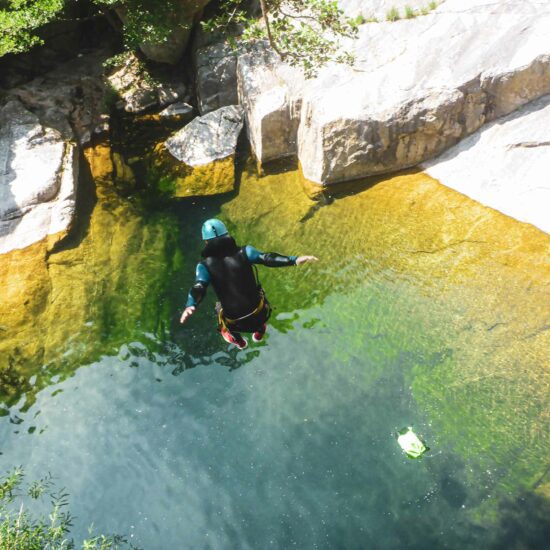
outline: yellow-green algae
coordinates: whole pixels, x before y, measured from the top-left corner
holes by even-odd
[[[220,214],[240,243],[289,254],[316,254],[321,263],[289,270],[262,270],[262,279],[276,310],[271,324],[283,331],[292,328],[299,317],[303,327],[316,326],[321,308],[330,310],[330,323],[353,335],[354,345],[346,349],[323,340],[323,331],[312,331],[328,362],[344,362],[355,353],[368,353],[372,364],[380,356],[380,366],[364,370],[366,385],[383,375],[383,361],[398,361],[403,354],[413,358],[415,367],[404,372],[417,404],[431,422],[438,439],[428,443],[434,449],[451,447],[478,470],[499,468],[495,490],[502,494],[534,489],[547,495],[548,389],[550,238],[533,227],[513,220],[448,189],[421,173],[404,173],[391,178],[355,183],[357,193],[338,188],[317,203],[306,197],[298,170],[258,177],[250,162],[241,175],[239,192],[222,204],[219,213],[208,209],[208,216]],[[121,345],[150,335],[164,338],[171,308],[179,306],[161,298],[182,261],[176,240],[179,231],[171,214],[146,214],[136,202],[120,198],[111,187],[112,165],[108,148],[100,146],[87,153],[96,183],[97,202],[82,236],[52,254],[44,242],[1,258],[0,281],[7,293],[0,306],[2,338],[0,343],[2,391],[17,397],[25,390],[28,401],[51,373],[70,374],[76,367],[90,362],[99,353],[116,353]],[[185,245],[198,252],[201,210],[185,201],[181,223],[186,235]],[[365,313],[359,324],[350,325],[349,310],[358,307]],[[185,263],[188,282],[192,280],[194,256]],[[39,375],[34,387],[29,382],[31,375]],[[42,371],[40,365],[55,366]]]
[[[497,493],[535,489],[548,481],[550,366],[550,237],[530,225],[520,223],[447,188],[422,173],[404,173],[388,179],[355,183],[364,191],[314,205],[302,192],[303,181],[297,171],[257,179],[251,167],[242,175],[239,195],[222,207],[222,215],[239,241],[254,243],[257,248],[295,254],[316,254],[322,262],[303,271],[264,273],[270,293],[282,311],[310,307],[325,300],[332,292],[348,293],[364,303],[366,324],[386,323],[379,331],[391,331],[396,355],[404,350],[442,350],[440,360],[433,367],[420,352],[417,365],[407,375],[416,401],[428,417],[440,439],[481,469],[497,468]],[[387,311],[380,320],[369,313],[369,297],[376,289],[358,293],[357,288],[368,278],[376,281],[377,275],[396,282],[395,288],[410,293],[406,300],[386,296],[388,309],[394,308],[394,326]],[[346,331],[346,312],[336,306],[332,316],[340,317]],[[357,338],[365,337],[363,327],[355,327]],[[321,343],[330,357],[332,346]],[[345,360],[345,353],[332,360]],[[345,310],[347,300],[338,300]]]
[[[32,401],[32,395],[55,374],[65,376],[81,365],[91,362],[102,353],[116,353],[121,344],[143,339],[145,334],[160,338],[164,336],[168,304],[162,299],[164,289],[172,271],[181,263],[180,252],[177,246],[177,226],[169,215],[150,215],[146,221],[139,204],[119,197],[112,186],[113,169],[109,146],[100,145],[85,152],[95,181],[96,201],[88,224],[83,224],[81,235],[77,235],[60,250],[54,253],[46,241],[3,255],[0,267],[0,284],[3,289],[0,311],[2,338],[0,342],[0,399],[8,403],[26,391],[27,405]],[[33,386],[29,381],[34,374],[38,377]]]
[[[233,191],[235,184],[235,160],[234,155],[203,165],[193,167],[189,166],[175,158],[168,152],[163,143],[159,143],[155,148],[152,155],[148,178],[152,186],[156,186],[165,195],[178,198],[214,195],[226,193]]]

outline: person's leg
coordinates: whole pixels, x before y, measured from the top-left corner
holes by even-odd
[[[253,333],[252,337],[253,341],[257,343],[261,341],[262,340],[267,329],[267,325],[265,323],[255,331]]]
[[[245,349],[248,345],[247,341],[239,332],[235,332],[231,331],[225,327],[220,327],[220,333],[223,339],[227,342],[236,346],[240,349]]]
[[[239,332],[234,330],[230,330],[224,323],[220,323],[218,329],[223,339],[228,343],[232,344],[236,346],[240,349],[245,349],[248,345],[247,341]],[[220,317],[220,313],[222,312],[221,303],[216,301],[215,308],[216,313],[218,316],[218,320]]]

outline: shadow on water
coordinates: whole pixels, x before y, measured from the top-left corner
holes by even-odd
[[[86,236],[90,228],[90,222],[93,211],[98,199],[96,191],[96,185],[89,165],[83,153],[80,151],[79,160],[79,170],[78,183],[76,197],[76,207],[75,218],[71,229],[66,237],[55,243],[51,250],[48,253],[46,259],[51,255],[62,250],[70,250],[78,247]]]
[[[506,548],[515,550],[524,549],[541,550],[548,547],[550,539],[550,504],[549,500],[535,493],[523,493],[516,498],[503,501],[499,507],[499,520],[498,525],[494,530],[496,536],[489,547],[495,550]]]

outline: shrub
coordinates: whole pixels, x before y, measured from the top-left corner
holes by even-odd
[[[73,539],[69,537],[69,532],[72,525],[73,518],[68,509],[68,495],[63,489],[55,491],[52,476],[48,474],[40,480],[34,481],[24,486],[24,471],[20,468],[14,468],[11,472],[0,478],[0,548],[18,550],[43,550],[47,548],[62,550],[76,548]],[[122,546],[128,546],[126,540],[119,535],[109,536],[100,534],[83,541],[82,550],[115,550]],[[50,513],[45,516],[34,516],[27,507],[27,503],[40,500],[45,497],[49,497],[51,505]]]
[[[405,11],[405,17],[406,19],[410,19],[415,18],[417,14],[416,13],[414,9],[410,6],[408,5],[404,7]]]
[[[400,19],[401,18],[398,9],[395,7],[393,7],[387,11],[386,15],[386,19],[389,21],[396,21]]]

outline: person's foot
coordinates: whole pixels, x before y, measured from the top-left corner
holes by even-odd
[[[261,341],[263,338],[265,334],[266,330],[266,325],[265,323],[260,331],[258,331],[254,332],[252,336],[253,341],[257,343]]]
[[[234,345],[240,349],[245,349],[248,345],[247,339],[241,336],[237,337],[233,336],[229,331],[225,329],[221,329],[220,333],[222,337],[226,342]]]

